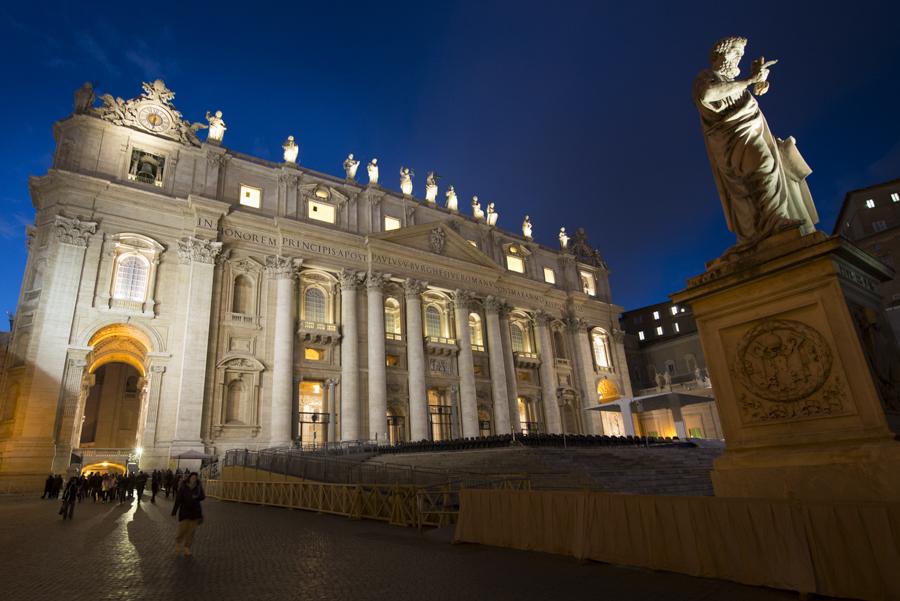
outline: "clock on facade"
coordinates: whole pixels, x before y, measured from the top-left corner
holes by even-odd
[[[137,113],[138,119],[143,128],[156,133],[162,133],[167,131],[173,124],[173,118],[167,110],[157,105],[150,105],[140,108]]]

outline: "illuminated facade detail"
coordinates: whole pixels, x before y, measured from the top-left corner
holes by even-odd
[[[142,448],[141,468],[165,467],[171,458],[190,450],[219,455],[228,449],[299,444],[309,446],[344,440],[394,441],[481,436],[519,431],[603,433],[601,417],[588,409],[598,404],[597,382],[607,376],[625,396],[630,391],[622,344],[610,341],[609,370],[601,372],[591,357],[590,333],[596,326],[609,330],[621,308],[611,303],[606,266],[581,234],[577,248],[555,251],[490,226],[485,221],[402,193],[288,164],[244,156],[221,145],[181,136],[183,121],[170,102],[146,98],[172,119],[164,133],[82,111],[58,122],[53,169],[30,182],[37,213],[0,396],[0,479],[13,476],[38,483],[49,471],[64,472],[72,455],[121,464],[120,456],[95,457],[85,453],[87,446]],[[99,393],[128,409],[129,420],[116,440]],[[581,271],[591,273],[597,282],[594,297],[582,295]],[[97,424],[95,439],[83,434],[84,424]],[[259,206],[243,204],[249,187]],[[80,199],[91,197],[90,222]],[[403,227],[389,229],[386,217],[395,217]],[[545,283],[546,268],[554,274],[555,285]],[[151,90],[169,93],[162,82]],[[520,260],[510,270],[507,256]]]
[[[256,208],[261,208],[261,201],[262,191],[258,188],[246,185],[240,185],[240,205]]]

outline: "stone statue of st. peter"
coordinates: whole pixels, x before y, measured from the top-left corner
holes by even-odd
[[[763,239],[783,229],[798,225],[804,235],[813,231],[818,217],[805,178],[812,172],[799,153],[792,136],[783,141],[773,136],[753,94],[762,95],[767,91],[769,69],[776,61],[756,60],[749,79],[738,80],[739,66],[747,40],[740,37],[729,37],[719,41],[711,51],[711,69],[704,70],[694,79],[693,98],[699,111],[709,158],[729,229],[737,235],[737,245],[729,252],[750,250]]]

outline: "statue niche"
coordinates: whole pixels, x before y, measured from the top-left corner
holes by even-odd
[[[212,436],[217,437],[238,437],[257,436],[261,428],[259,418],[259,399],[260,375],[265,368],[255,357],[231,355],[223,359],[217,364],[215,393],[213,411],[213,421]]]

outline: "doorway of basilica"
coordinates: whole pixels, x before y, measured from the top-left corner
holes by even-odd
[[[300,383],[299,392],[298,427],[298,435],[300,446],[304,448],[315,448],[328,442],[328,435],[329,415],[326,409],[325,388],[324,380],[305,380]]]
[[[446,390],[438,388],[430,388],[427,393],[428,397],[428,405],[431,433],[431,439],[434,441],[441,441],[451,439],[452,437],[451,427],[452,423],[452,409],[449,397]]]

